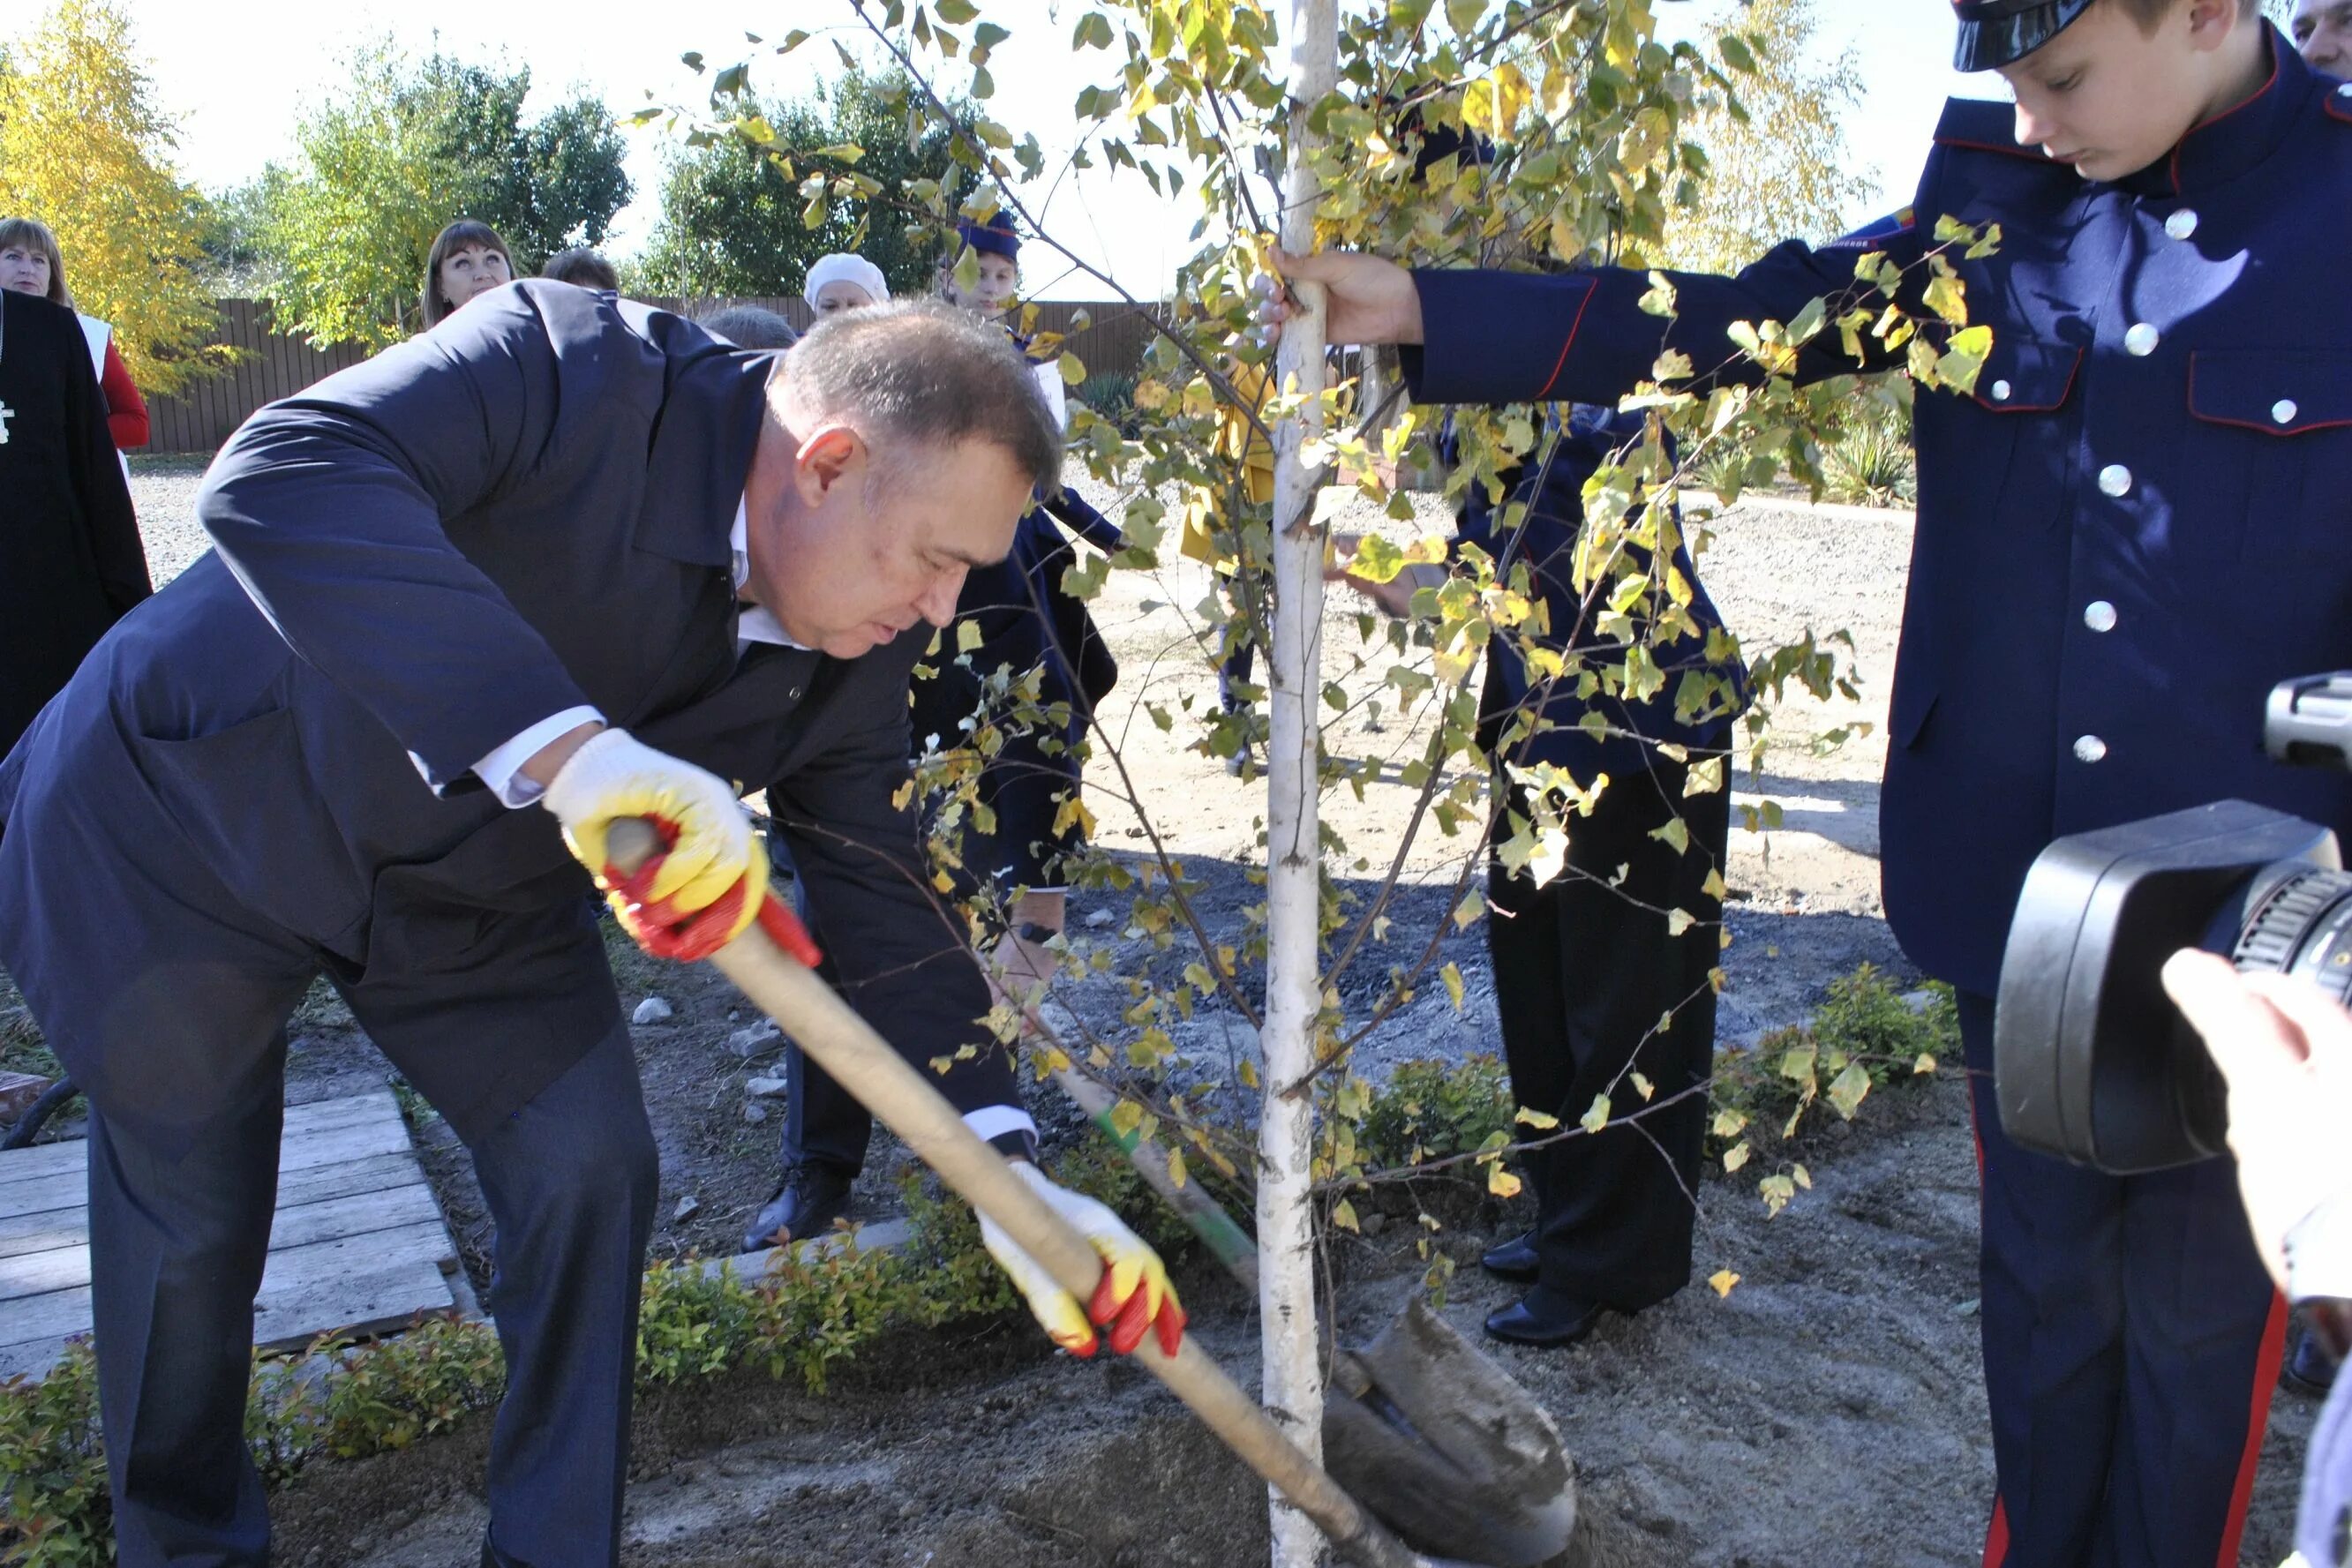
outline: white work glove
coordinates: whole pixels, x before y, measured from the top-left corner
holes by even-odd
[[[622,729],[607,729],[591,737],[567,760],[546,789],[542,802],[559,820],[571,852],[593,873],[624,927],[649,954],[690,961],[708,956],[739,935],[759,915],[769,875],[769,860],[731,787],[702,768],[645,746]],[[625,875],[609,862],[606,836],[614,821],[632,817],[650,819],[667,847],[632,875]]]
[[[983,1244],[1024,1297],[1034,1315],[1056,1344],[1078,1356],[1092,1356],[1097,1346],[1097,1326],[1107,1328],[1109,1343],[1118,1354],[1132,1353],[1153,1330],[1165,1355],[1176,1354],[1187,1320],[1158,1255],[1100,1202],[1056,1185],[1034,1165],[1016,1159],[1011,1167],[1068,1224],[1084,1236],[1104,1260],[1105,1269],[1092,1301],[1085,1308],[985,1215],[980,1217]]]

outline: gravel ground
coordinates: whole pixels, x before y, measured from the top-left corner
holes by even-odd
[[[151,573],[158,588],[174,578],[210,546],[195,517],[195,497],[206,464],[205,458],[176,456],[134,457],[131,459],[132,497],[147,553]]]

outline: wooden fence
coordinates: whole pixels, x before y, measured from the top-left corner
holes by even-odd
[[[234,298],[218,301],[222,322],[214,340],[243,350],[230,371],[198,381],[179,394],[149,398],[152,435],[146,453],[210,455],[256,410],[368,358],[370,351],[349,344],[318,350],[306,340],[274,330],[268,302]],[[1067,345],[1093,376],[1134,376],[1154,334],[1147,308],[1114,302],[1046,303],[1037,306],[1041,329],[1068,333]],[[804,329],[812,313],[802,299],[751,298],[652,299],[659,307],[698,316],[730,305],[750,304],[779,311]],[[1073,332],[1072,322],[1080,310],[1088,314],[1089,325]]]

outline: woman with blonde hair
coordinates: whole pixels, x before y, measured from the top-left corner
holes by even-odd
[[[425,328],[430,329],[478,296],[511,281],[517,276],[509,248],[493,228],[474,219],[459,219],[444,227],[429,249],[420,290],[420,308]]]
[[[53,232],[45,224],[28,217],[0,218],[0,287],[44,298],[68,309],[76,309],[67,283],[61,248]],[[104,396],[110,434],[118,451],[145,445],[151,437],[148,410],[122,360],[108,322],[76,311]]]

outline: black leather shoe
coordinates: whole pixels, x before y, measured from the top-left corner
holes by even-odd
[[[1575,1343],[1590,1335],[1608,1309],[1599,1303],[1550,1292],[1539,1286],[1517,1302],[1491,1313],[1483,1322],[1486,1334],[1502,1342],[1538,1348],[1557,1348]]]
[[[1487,1249],[1480,1259],[1481,1267],[1488,1274],[1509,1282],[1532,1285],[1538,1279],[1538,1261],[1531,1232],[1527,1232]]]
[[[2337,1375],[2337,1366],[2315,1333],[2305,1324],[2298,1322],[2291,1331],[2289,1353],[2284,1371],[2284,1382],[2303,1394],[2323,1398],[2330,1393]]]
[[[832,1228],[835,1220],[848,1212],[853,1180],[847,1176],[824,1166],[803,1165],[789,1169],[776,1194],[760,1211],[744,1236],[744,1251],[756,1251],[822,1235]]]

